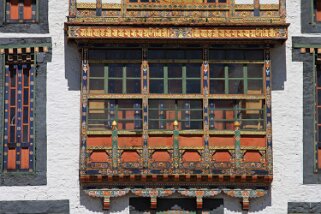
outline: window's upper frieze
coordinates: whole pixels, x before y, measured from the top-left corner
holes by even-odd
[[[246,25],[253,24],[258,25],[285,24],[285,0],[195,0],[70,0],[70,5],[69,22],[101,23],[116,24],[120,24],[124,23],[129,24],[189,24],[193,25],[202,24],[206,24],[210,25],[217,24],[229,24],[227,25],[242,24]]]

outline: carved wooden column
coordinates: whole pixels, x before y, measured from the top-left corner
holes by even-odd
[[[265,87],[266,99],[266,126],[267,144],[266,159],[268,166],[268,171],[270,176],[274,175],[273,174],[273,170],[272,143],[272,112],[271,107],[272,109],[271,102],[271,68],[270,53],[270,49],[268,46],[265,50],[265,66],[264,66],[266,82],[265,83],[266,89]]]
[[[286,18],[286,0],[279,0],[279,8],[280,18],[284,18],[282,19]]]
[[[209,145],[209,103],[208,99],[209,91],[209,75],[210,69],[209,71],[208,54],[208,49],[207,47],[203,49],[203,60],[202,69],[203,85],[202,83],[203,89],[203,119],[204,117],[203,123],[204,129],[203,127],[204,133],[204,149],[203,154],[204,166],[208,169],[209,169],[211,160],[210,156]]]
[[[241,139],[240,130],[240,123],[237,121],[234,122],[235,134],[235,163],[236,169],[237,171],[240,167],[242,156],[241,152],[240,137]]]
[[[176,174],[179,170],[180,159],[179,144],[179,134],[178,125],[178,121],[175,120],[174,122],[173,139],[173,163]]]
[[[260,16],[260,0],[254,0],[254,16]]]
[[[86,162],[89,157],[88,153],[86,152],[87,134],[87,128],[86,124],[87,120],[87,114],[88,102],[87,104],[88,96],[88,82],[89,74],[88,53],[88,49],[83,48],[85,49],[82,49],[82,73],[81,94],[81,103],[82,107],[81,116],[81,141],[80,162],[80,175],[85,175],[86,166]]]
[[[69,17],[75,17],[77,13],[77,11],[76,0],[70,0],[69,3]]]
[[[102,14],[102,0],[96,0],[96,16],[101,16]]]
[[[147,61],[145,60],[143,60],[141,68],[141,73],[143,81],[142,89],[143,97],[143,101],[142,99],[143,105],[143,165],[144,169],[147,169],[148,167],[149,154],[148,147],[148,103],[149,83],[149,66]],[[146,59],[146,49],[142,50],[144,51],[143,56],[144,54],[144,59]]]
[[[118,156],[119,158],[118,149],[118,136],[117,123],[118,122],[114,121],[112,123],[112,165],[114,169],[118,169]]]

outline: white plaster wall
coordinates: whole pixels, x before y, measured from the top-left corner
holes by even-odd
[[[80,105],[79,78],[80,67],[76,48],[72,45],[65,46],[66,42],[63,29],[68,9],[68,0],[49,0],[49,17],[50,33],[38,35],[30,34],[0,34],[0,38],[9,37],[52,37],[53,54],[52,62],[48,63],[47,90],[47,119],[48,149],[47,176],[48,182],[47,186],[19,187],[0,187],[0,200],[50,200],[69,199],[71,213],[102,213],[100,200],[88,197],[80,191],[78,176],[79,162],[79,114]],[[302,63],[292,62],[291,36],[301,36],[300,21],[300,0],[287,0],[287,22],[291,24],[289,28],[289,38],[285,45],[276,47],[272,52],[273,86],[272,98],[273,110],[273,136],[274,168],[274,179],[271,192],[267,197],[252,200],[250,213],[282,214],[287,212],[287,205],[288,201],[309,202],[319,202],[321,197],[321,185],[303,185],[303,166],[302,162],[303,154],[302,129],[303,131],[302,112],[303,99],[302,92]],[[128,197],[112,200],[111,207],[111,213],[129,213],[128,204]],[[239,200],[223,196],[225,205],[225,213],[242,213]],[[314,36],[321,36],[316,34]]]

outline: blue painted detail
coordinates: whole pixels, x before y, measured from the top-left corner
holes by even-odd
[[[86,173],[88,175],[92,175],[99,174],[99,170],[87,170]]]

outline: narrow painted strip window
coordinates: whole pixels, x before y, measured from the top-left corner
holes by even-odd
[[[34,87],[34,69],[28,64],[21,64],[17,65],[9,65],[6,70],[5,87],[5,125],[4,148],[5,152],[4,161],[4,169],[10,171],[23,171],[32,169],[33,163],[30,157],[33,153],[33,120],[33,103],[34,97],[33,93]]]
[[[315,0],[314,4],[315,6],[315,18],[317,22],[320,22],[321,20],[321,0]]]

